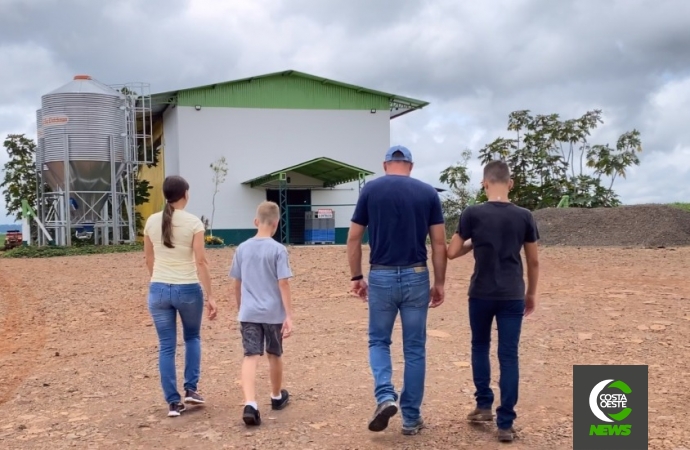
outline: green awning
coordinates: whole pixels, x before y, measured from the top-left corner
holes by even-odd
[[[320,157],[291,167],[285,168],[241,183],[253,187],[263,186],[270,183],[286,179],[286,173],[291,172],[297,173],[318,180],[323,183],[323,187],[332,187],[343,184],[360,180],[367,176],[373,175],[373,172],[337,161],[326,157]]]

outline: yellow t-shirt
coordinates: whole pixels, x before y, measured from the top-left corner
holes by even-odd
[[[163,244],[162,231],[162,212],[154,213],[148,218],[144,228],[144,235],[149,237],[153,245],[154,253],[154,264],[151,282],[156,282],[172,284],[191,284],[199,282],[192,245],[194,234],[204,231],[205,227],[199,218],[183,210],[175,210],[172,216],[172,242],[175,248],[168,248]]]

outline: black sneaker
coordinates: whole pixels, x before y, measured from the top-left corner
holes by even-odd
[[[378,405],[373,417],[370,421],[368,427],[369,431],[379,432],[385,430],[387,427],[390,419],[397,413],[398,409],[396,403],[392,400],[387,400]]]
[[[289,394],[287,390],[283,389],[282,391],[281,389],[281,398],[276,400],[276,399],[271,398],[271,405],[273,410],[281,410],[286,407],[289,402]]]
[[[204,404],[205,402],[204,398],[195,391],[191,390],[185,390],[185,400],[184,398],[185,403],[198,404]]]
[[[180,416],[182,412],[186,410],[186,408],[184,404],[180,402],[174,402],[169,404],[169,408],[168,417],[176,417]]]
[[[261,424],[261,417],[259,411],[250,405],[245,405],[243,413],[243,419],[244,423],[248,426],[257,426]]]

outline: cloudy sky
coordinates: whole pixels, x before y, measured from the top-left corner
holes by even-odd
[[[591,142],[615,144],[618,135],[633,128],[641,130],[644,150],[641,164],[615,185],[625,203],[690,201],[690,0],[486,0],[482,2],[455,0],[0,0],[0,137],[19,132],[35,137],[35,111],[39,108],[41,95],[68,82],[77,73],[87,73],[108,85],[145,80],[157,92],[290,69],[429,101],[429,107],[391,121],[391,142],[407,145],[416,157],[415,176],[436,185],[440,171],[458,158],[465,147],[475,151],[498,136],[510,136],[505,129],[509,112],[528,108],[536,114],[560,113],[564,118],[576,117],[593,108],[603,109],[605,122],[594,135]],[[481,168],[474,160],[471,166],[476,182]],[[6,214],[0,198],[0,224]],[[1,153],[0,164],[8,158]]]

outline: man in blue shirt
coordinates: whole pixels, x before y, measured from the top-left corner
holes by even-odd
[[[410,177],[413,163],[410,151],[402,146],[393,146],[386,154],[383,166],[386,175],[368,182],[362,189],[353,215],[347,243],[347,250],[352,279],[352,291],[369,303],[369,359],[374,378],[377,407],[369,425],[370,431],[381,431],[387,428],[389,419],[399,411],[396,403],[399,398],[403,421],[403,434],[416,435],[424,424],[420,409],[424,393],[426,365],[426,326],[429,307],[437,307],[443,303],[446,266],[446,246],[444,220],[438,194],[432,186]],[[403,387],[399,397],[392,383],[392,366],[390,353],[391,337],[398,311],[401,316],[405,365]],[[370,257],[369,283],[365,282],[362,268],[362,255],[361,242],[367,226],[369,231]],[[430,277],[427,265],[427,235],[431,238],[434,283],[430,290]]]

